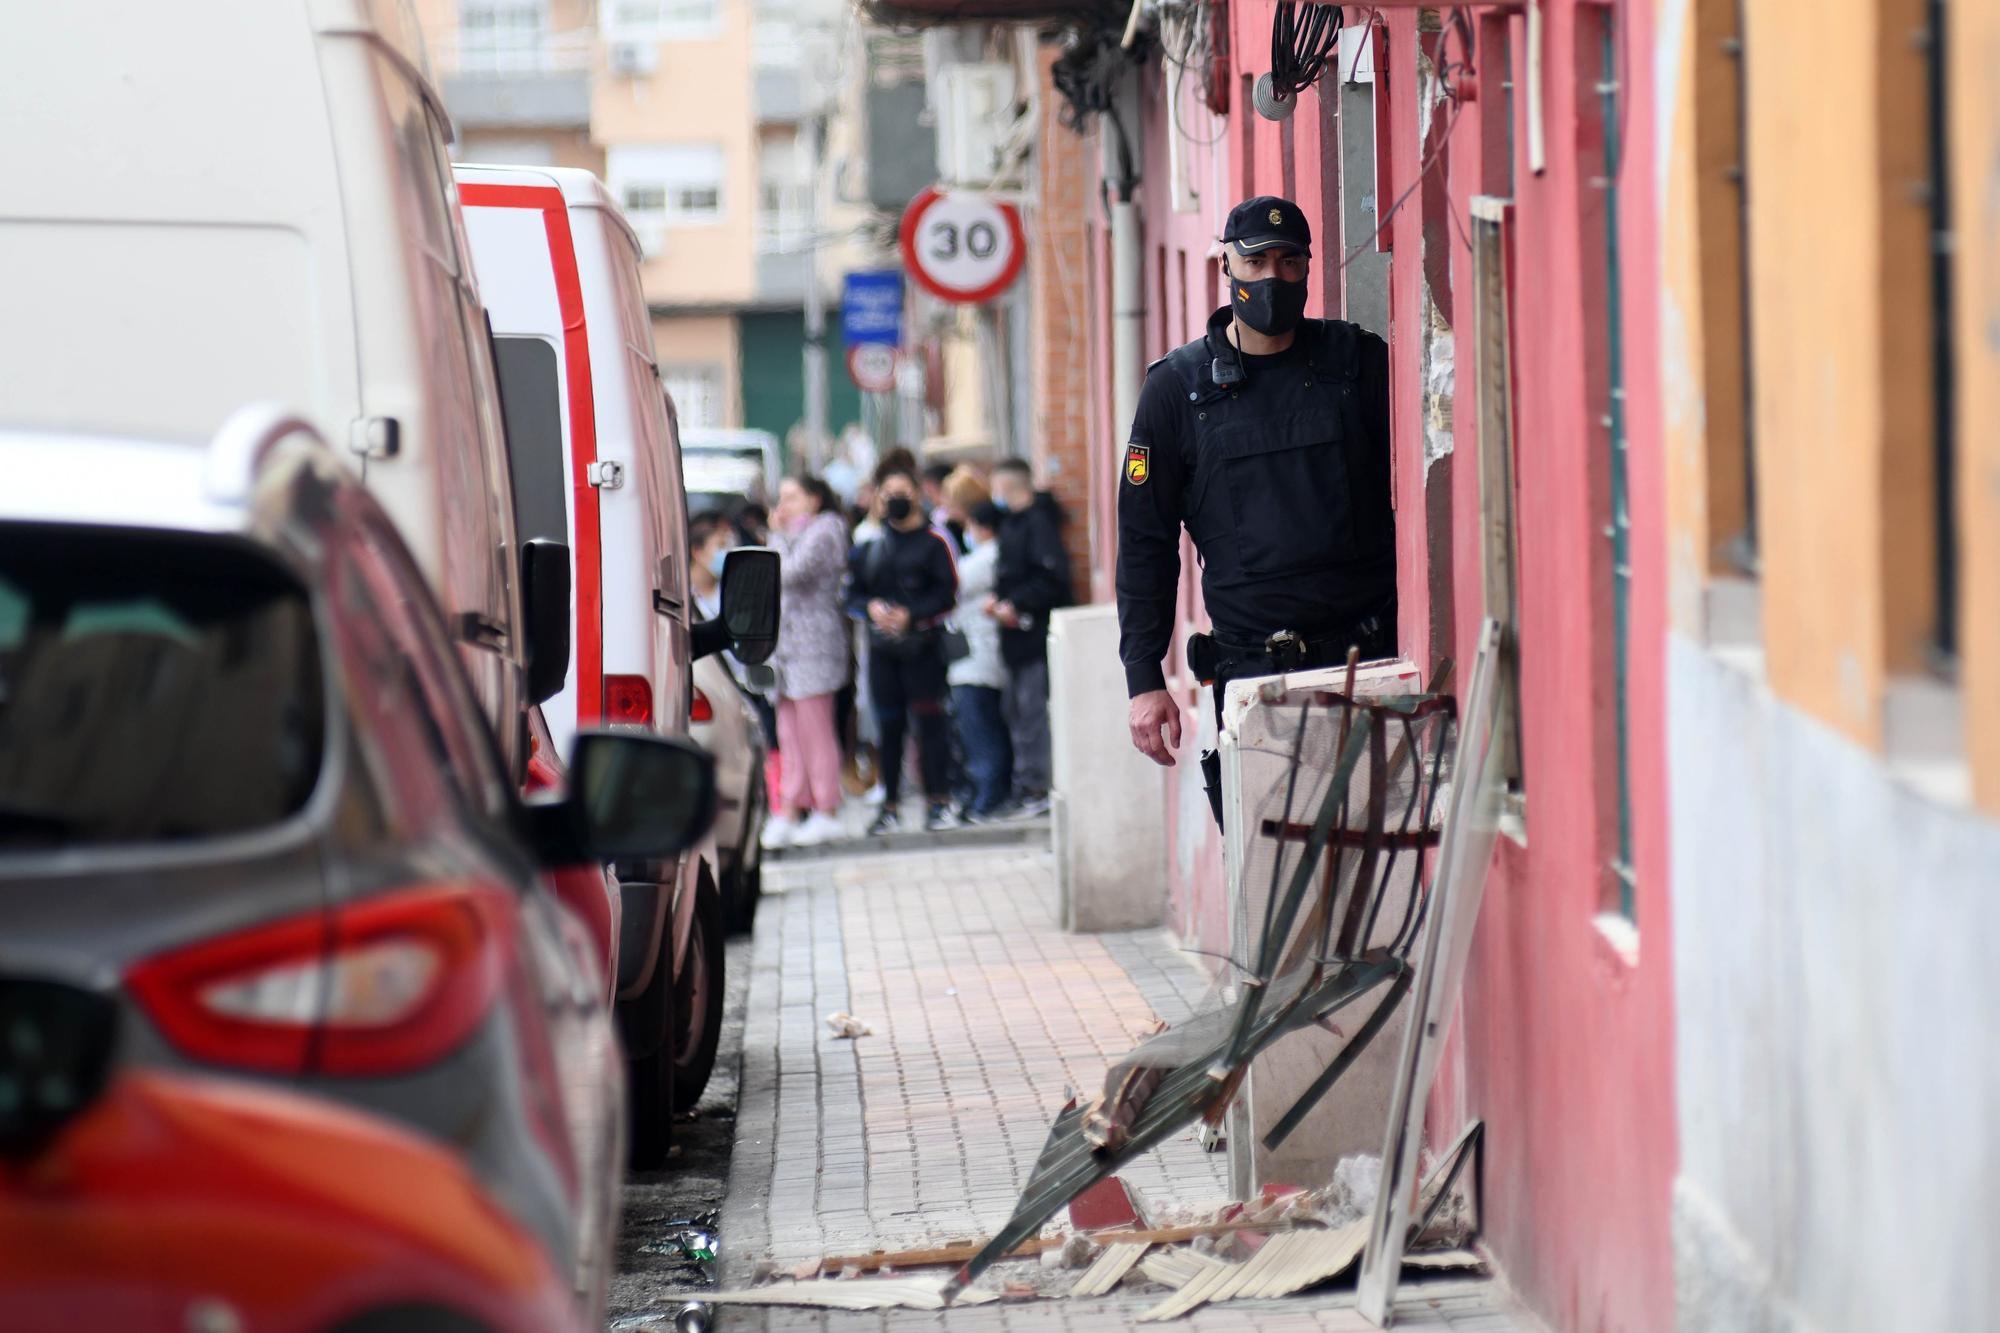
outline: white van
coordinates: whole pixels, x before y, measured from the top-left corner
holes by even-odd
[[[774,504],[782,470],[778,438],[769,431],[753,428],[690,427],[682,433],[683,469],[690,508],[697,513],[716,509],[730,510],[745,501],[767,506]]]
[[[686,736],[691,718],[694,611],[688,585],[687,511],[674,418],[655,365],[650,322],[639,284],[640,246],[600,181],[586,170],[459,165],[454,169],[472,253],[491,318],[522,536],[567,543],[573,556],[574,647],[568,679],[540,711],[560,753],[579,726],[620,723]],[[670,1107],[689,1110],[699,1098],[715,1060],[723,997],[723,912],[715,848],[711,840],[677,866],[626,862],[616,867],[622,901],[616,968],[621,1022],[632,1061],[634,1161],[651,1165],[664,1153]]]
[[[408,0],[99,0],[13,7],[0,48],[0,133],[9,169],[0,176],[0,425],[205,440],[245,401],[278,401],[302,410],[365,478],[431,581],[516,778],[521,774],[527,640],[504,447],[486,335],[446,161],[446,123]]]

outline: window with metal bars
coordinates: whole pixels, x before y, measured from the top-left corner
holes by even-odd
[[[1525,836],[1525,775],[1522,759],[1519,672],[1521,641],[1519,630],[1511,318],[1512,296],[1511,200],[1480,195],[1471,201],[1470,227],[1474,377],[1481,525],[1482,590],[1486,614],[1501,623],[1506,651],[1495,748],[1508,796],[1509,833],[1518,839]]]
[[[1603,484],[1598,489],[1602,559],[1591,581],[1605,603],[1606,643],[1596,659],[1608,677],[1605,695],[1611,706],[1609,735],[1600,751],[1609,780],[1603,783],[1602,826],[1609,849],[1605,908],[1629,919],[1635,918],[1630,700],[1632,569],[1626,405],[1620,173],[1625,121],[1621,82],[1624,64],[1615,11],[1608,6],[1579,5],[1575,49],[1577,149],[1583,189],[1580,207],[1587,352],[1586,378],[1593,421],[1592,441],[1601,454]]]
[[[1724,169],[1725,180],[1734,187],[1736,208],[1733,244],[1717,257],[1734,270],[1734,290],[1721,295],[1726,302],[1732,297],[1735,326],[1734,392],[1740,406],[1736,426],[1740,435],[1740,525],[1736,536],[1724,540],[1723,555],[1728,563],[1744,574],[1754,575],[1758,569],[1756,436],[1753,385],[1753,338],[1750,269],[1750,216],[1751,186],[1748,176],[1748,104],[1745,75],[1747,64],[1742,0],[1725,5],[1718,0],[1709,0],[1713,8],[1724,11],[1730,31],[1719,39],[1719,48],[1728,62],[1733,102],[1726,129],[1732,139],[1731,165]]]
[[[1925,0],[1925,34],[1927,157],[1930,258],[1931,389],[1933,418],[1935,624],[1932,639],[1933,664],[1944,673],[1953,672],[1958,648],[1958,540],[1956,506],[1955,362],[1953,336],[1954,247],[1951,226],[1952,197],[1949,165],[1945,0]]]

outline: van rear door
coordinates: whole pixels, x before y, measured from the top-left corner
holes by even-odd
[[[559,187],[534,174],[469,168],[456,172],[470,244],[493,326],[495,359],[506,417],[517,525],[523,540],[540,536],[566,541],[572,553],[572,654],[564,689],[542,707],[558,751],[566,754],[576,729],[606,720],[603,687],[603,581],[599,494],[593,473],[597,460],[596,408],[590,373],[590,331],[585,317],[568,214]]]

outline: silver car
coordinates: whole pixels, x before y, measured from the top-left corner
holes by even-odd
[[[726,924],[733,934],[750,931],[761,896],[762,836],[769,808],[765,775],[767,748],[762,722],[727,662],[718,655],[699,660],[694,667],[694,696],[690,736],[710,754],[716,765],[718,805],[713,831],[720,871]],[[747,667],[745,671],[769,673],[769,668]]]
[[[529,806],[515,793],[428,588],[383,512],[301,422],[270,411],[239,414],[211,446],[0,433],[0,970],[17,974],[91,975],[120,982],[124,1063],[223,1071],[336,1099],[408,1124],[458,1151],[495,1197],[546,1245],[594,1319],[609,1271],[626,1129],[619,1054],[590,942],[541,882],[544,867],[671,852],[695,839],[713,815],[712,767],[688,742],[587,733],[571,758],[571,796]],[[522,576],[543,583],[568,564],[560,546]]]

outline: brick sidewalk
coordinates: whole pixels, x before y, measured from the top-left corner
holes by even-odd
[[[747,1287],[761,1258],[786,1267],[827,1255],[983,1238],[1005,1219],[1067,1090],[1097,1090],[1107,1066],[1160,1018],[1178,1020],[1205,989],[1205,977],[1156,931],[1094,936],[1065,934],[1054,923],[1053,859],[1044,848],[1011,847],[910,853],[770,866],[752,966],[736,1141],[722,1221],[724,1289]],[[724,1328],[1092,1329],[1124,1326],[1164,1293],[866,1315],[777,1308],[721,1307]],[[1203,1151],[1189,1130],[1121,1173],[1156,1210],[1217,1205],[1227,1198],[1226,1159]],[[1240,1304],[1197,1311],[1184,1328],[1359,1329],[1348,1293]],[[1515,1329],[1488,1284],[1460,1282],[1416,1287],[1398,1328]],[[823,1020],[835,1011],[851,1012],[874,1030],[858,1040],[836,1039]]]

